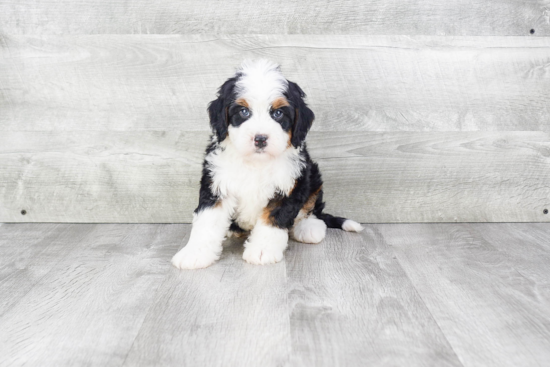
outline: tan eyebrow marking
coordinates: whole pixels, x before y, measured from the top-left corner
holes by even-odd
[[[247,108],[249,108],[249,106],[246,100],[242,98],[240,98],[236,100],[235,103]]]
[[[279,97],[281,98],[277,98],[272,104],[272,108],[275,110],[284,106],[289,106],[289,102],[283,97]]]

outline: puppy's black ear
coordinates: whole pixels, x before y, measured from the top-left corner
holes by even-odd
[[[294,124],[292,130],[291,144],[296,148],[300,146],[305,139],[308,132],[315,118],[313,111],[309,109],[304,100],[306,96],[300,87],[295,82],[288,81],[288,87],[287,98],[295,109],[295,113]]]
[[[234,87],[238,77],[234,77],[227,80],[219,89],[217,99],[210,102],[208,106],[208,111],[210,120],[210,124],[214,133],[217,135],[218,142],[222,142],[226,137],[228,132],[228,108],[235,98]]]

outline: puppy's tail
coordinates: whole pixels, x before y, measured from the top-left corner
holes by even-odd
[[[345,231],[352,232],[360,232],[364,229],[360,224],[352,220],[346,218],[340,217],[336,217],[332,215],[327,213],[322,213],[325,207],[325,203],[323,201],[323,193],[322,189],[319,189],[313,212],[314,215],[319,219],[323,220],[328,228],[336,228],[341,229]]]
[[[340,217],[336,217],[330,214],[326,213],[320,213],[315,215],[319,218],[324,221],[328,228],[336,228],[341,229],[345,231],[352,232],[361,232],[364,228],[358,223],[352,220]]]

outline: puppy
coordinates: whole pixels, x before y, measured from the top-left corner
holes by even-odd
[[[319,243],[324,239],[327,227],[359,232],[363,228],[357,222],[323,213],[324,206],[321,174],[318,165],[310,158],[306,146],[305,139],[314,119],[314,114],[304,102],[305,94],[298,85],[284,78],[278,65],[266,60],[245,61],[233,77],[227,80],[219,89],[218,98],[210,103],[208,109],[212,131],[211,141],[206,150],[200,185],[199,205],[194,212],[193,225],[188,244],[172,258],[172,264],[179,269],[194,269],[207,267],[219,259],[222,251],[222,242],[227,234],[248,235],[242,259],[252,264],[268,264],[281,262],[290,234],[295,240],[306,243]]]

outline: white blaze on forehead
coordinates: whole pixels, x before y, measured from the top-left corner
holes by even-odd
[[[252,61],[248,60],[244,61],[238,71],[241,75],[236,84],[236,92],[239,98],[243,98],[250,103],[270,103],[276,99],[284,95],[288,87],[288,83],[280,71],[279,65],[266,59],[261,59],[256,61]]]

